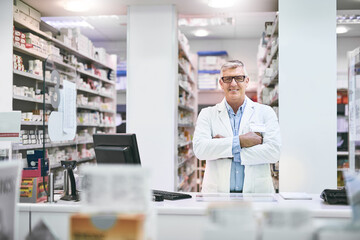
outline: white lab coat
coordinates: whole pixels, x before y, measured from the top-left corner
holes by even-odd
[[[233,134],[224,98],[222,102],[212,107],[202,109],[198,117],[193,140],[194,152],[198,159],[207,161],[202,188],[202,192],[230,192],[230,176],[232,157],[232,150]],[[263,128],[263,144],[241,149],[241,164],[245,165],[243,193],[270,193],[274,192],[269,163],[276,163],[280,157],[280,149],[281,145],[280,132],[277,116],[271,107],[251,101],[247,96],[247,101],[240,124],[239,134],[241,135],[251,131],[257,131],[256,129]],[[212,138],[219,134],[225,138]]]

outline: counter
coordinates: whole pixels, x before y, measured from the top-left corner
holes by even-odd
[[[202,239],[203,231],[208,219],[207,210],[209,205],[222,200],[226,202],[237,202],[242,200],[238,198],[236,194],[219,194],[217,198],[200,198],[196,196],[200,193],[190,193],[194,198],[174,201],[152,202],[152,205],[157,217],[154,225],[157,229],[157,239]],[[69,230],[69,217],[70,215],[81,211],[81,203],[59,201],[59,202],[52,204],[47,203],[31,204],[22,203],[18,204],[18,210],[20,214],[20,239],[22,239],[39,220],[43,219],[54,232],[62,239],[67,239]],[[323,203],[322,199],[317,195],[311,195],[312,200],[285,200],[278,194],[272,195],[273,201],[268,198],[263,198],[251,195],[245,199],[251,201],[255,212],[259,213],[275,207],[299,207],[308,209],[315,223],[320,224],[325,221],[350,222],[351,216],[351,210],[349,206],[341,205],[330,205]]]

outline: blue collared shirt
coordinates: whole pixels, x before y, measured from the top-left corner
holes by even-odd
[[[241,163],[241,157],[240,155],[241,149],[239,137],[239,130],[241,119],[243,115],[244,109],[246,105],[246,98],[244,102],[241,106],[240,106],[236,113],[236,115],[230,105],[229,105],[226,100],[225,103],[227,108],[234,137],[233,136],[233,140],[232,149],[233,159],[231,167],[230,182],[230,191],[242,191],[243,187],[244,177],[244,167]]]

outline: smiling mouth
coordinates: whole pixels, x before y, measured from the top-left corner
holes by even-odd
[[[239,89],[229,89],[230,92],[235,92],[239,91]]]

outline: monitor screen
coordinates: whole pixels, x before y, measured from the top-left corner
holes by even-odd
[[[93,136],[95,153],[96,155],[96,159],[98,164],[141,164],[140,157],[137,144],[136,135],[134,134],[94,134]]]

